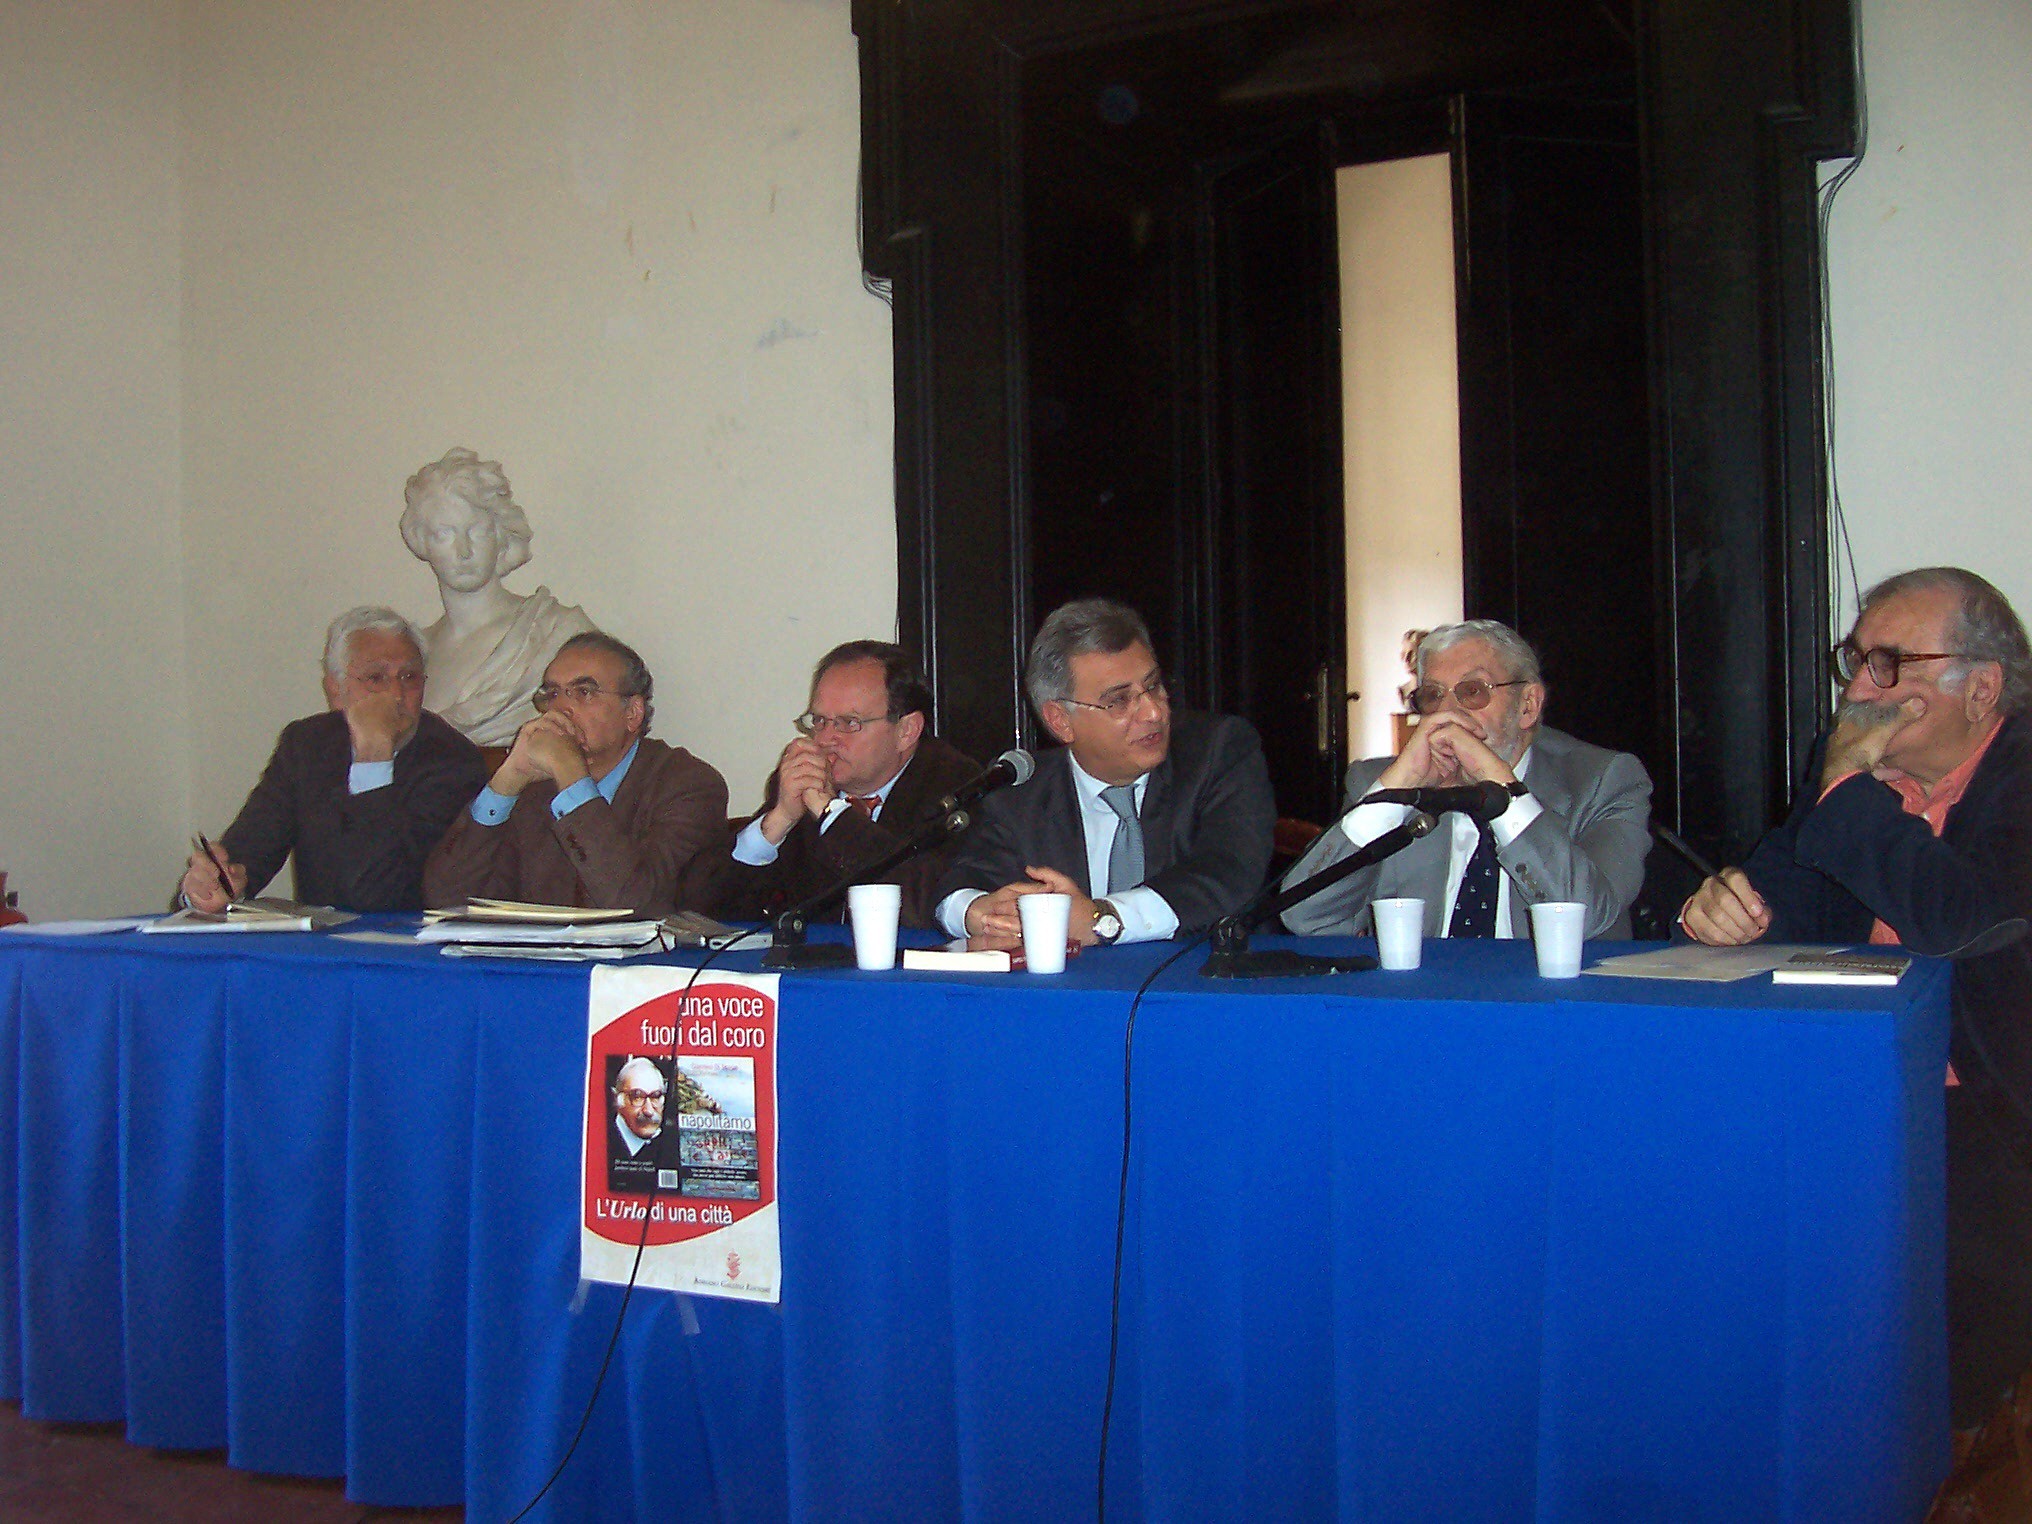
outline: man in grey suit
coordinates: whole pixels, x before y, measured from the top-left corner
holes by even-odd
[[[1413,708],[1422,718],[1400,756],[1359,761],[1348,771],[1346,812],[1286,875],[1285,885],[1296,885],[1400,824],[1410,811],[1402,805],[1362,801],[1375,790],[1498,783],[1514,795],[1508,809],[1484,828],[1460,812],[1443,817],[1439,828],[1378,865],[1364,869],[1283,913],[1286,926],[1301,934],[1371,934],[1371,903],[1377,898],[1416,897],[1425,900],[1425,935],[1528,937],[1531,903],[1578,900],[1588,906],[1585,933],[1589,938],[1630,936],[1630,906],[1642,886],[1651,782],[1637,758],[1591,745],[1541,723],[1546,694],[1536,653],[1517,633],[1495,620],[1474,620],[1433,630],[1416,649]]]
[[[1031,647],[1024,685],[1040,719],[1065,748],[1043,758],[1030,782],[989,795],[938,890],[936,917],[948,932],[1002,948],[1021,946],[1017,902],[1026,894],[1049,891],[1071,895],[1070,934],[1084,945],[1151,940],[1200,929],[1242,906],[1260,890],[1268,866],[1275,810],[1266,764],[1256,732],[1242,719],[1174,709],[1145,624],[1133,609],[1092,598],[1063,605],[1046,619]]]

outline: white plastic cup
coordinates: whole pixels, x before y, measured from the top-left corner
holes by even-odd
[[[1545,978],[1574,978],[1580,973],[1586,905],[1576,902],[1544,902],[1531,905],[1530,912],[1539,975]]]
[[[900,916],[901,888],[894,884],[878,883],[853,885],[847,892],[857,965],[861,970],[880,971],[894,969],[897,957],[897,935]]]
[[[1371,902],[1381,966],[1384,970],[1402,971],[1415,970],[1420,966],[1422,932],[1425,909],[1423,898],[1379,898]]]
[[[1026,967],[1029,973],[1052,974],[1063,972],[1065,966],[1071,897],[1062,893],[1038,892],[1019,897],[1018,905]]]

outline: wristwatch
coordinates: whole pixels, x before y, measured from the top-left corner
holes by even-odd
[[[1109,945],[1118,941],[1123,934],[1124,924],[1115,907],[1107,899],[1093,901],[1094,909],[1091,929],[1097,943],[1101,945]]]

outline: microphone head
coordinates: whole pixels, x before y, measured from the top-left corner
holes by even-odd
[[[1473,786],[1480,797],[1468,812],[1479,822],[1490,822],[1504,814],[1512,802],[1512,796],[1504,785],[1491,781],[1484,781]]]
[[[1013,748],[1004,752],[997,760],[997,765],[1006,765],[1012,776],[1013,783],[1019,785],[1028,781],[1035,773],[1035,762],[1031,752],[1021,748]]]

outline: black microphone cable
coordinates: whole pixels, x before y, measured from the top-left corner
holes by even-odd
[[[588,1430],[592,1413],[609,1371],[636,1285],[653,1221],[652,1208],[662,1188],[660,1174],[653,1181],[644,1203],[643,1222],[628,1278],[596,1376],[572,1438],[549,1475],[524,1505],[509,1517],[505,1524],[519,1524],[552,1489],[564,1472]],[[768,930],[765,926],[746,931],[718,946],[705,948],[706,957],[696,966],[678,994],[678,1009],[681,1013],[698,979],[721,954]],[[666,1059],[674,1076],[683,1020],[673,1020],[673,1035]]]
[[[1133,1046],[1137,1015],[1143,998],[1159,976],[1211,936],[1211,927],[1196,934],[1149,972],[1133,995],[1125,1028],[1123,1066],[1123,1096],[1124,1106],[1110,1309],[1108,1358],[1100,1432],[1097,1474],[1097,1522],[1105,1524],[1107,1463],[1113,1399],[1118,1364],[1121,1284],[1123,1270],[1127,1195],[1130,1168],[1133,1081]]]

